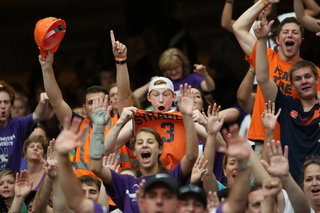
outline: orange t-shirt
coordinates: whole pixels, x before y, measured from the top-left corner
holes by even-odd
[[[135,134],[141,127],[148,127],[153,129],[157,131],[161,137],[163,141],[163,152],[161,155],[160,160],[164,163],[165,167],[169,170],[173,169],[180,161],[186,153],[186,143],[184,127],[182,119],[182,114],[176,111],[165,113],[167,112],[154,111],[138,110],[138,111],[134,118],[134,130]]]
[[[280,59],[278,54],[274,51],[268,48],[267,47],[267,52],[269,64],[269,75],[273,80],[280,88],[280,89],[285,95],[290,96],[294,98],[298,98],[298,94],[292,87],[289,78],[289,71],[290,67],[295,63],[291,62],[287,62]],[[248,134],[248,139],[254,141],[260,140],[264,141],[265,133],[265,128],[262,123],[261,119],[261,115],[264,111],[265,101],[261,92],[259,85],[258,84],[256,97],[250,126]],[[250,57],[246,56],[246,60],[256,69],[256,51],[257,41],[253,49]],[[276,127],[274,134],[274,140],[280,140],[280,127],[278,121]],[[318,84],[317,89],[319,92],[320,88],[320,84]]]

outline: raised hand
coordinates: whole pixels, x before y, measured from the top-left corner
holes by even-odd
[[[54,56],[51,52],[51,50],[49,50],[47,51],[47,55],[48,56],[44,57],[40,55],[39,56],[39,62],[42,67],[52,67],[53,62],[54,60]]]
[[[46,92],[44,92],[40,94],[40,102],[44,104],[48,104],[49,102],[49,98]]]
[[[202,176],[206,175],[207,169],[208,160],[204,160],[204,156],[198,156],[197,160],[192,169],[191,177],[190,182],[190,184],[196,184],[201,180]]]
[[[127,49],[126,44],[125,46],[122,42],[121,44],[120,42],[115,40],[115,38],[113,30],[110,31],[110,35],[112,46],[112,51],[114,55],[115,58],[117,59],[121,59],[125,60],[127,56]]]
[[[75,117],[74,117],[70,125],[69,126],[70,122],[69,118],[65,118],[64,121],[64,128],[58,136],[56,140],[56,144],[55,148],[58,153],[67,155],[70,151],[74,150],[76,147],[81,145],[81,141],[78,141],[84,133],[85,129],[87,128],[83,128],[80,132],[79,129],[80,125],[82,121],[81,118]]]
[[[264,180],[262,184],[263,193],[264,197],[276,197],[281,190],[282,188],[282,183],[280,179],[281,178],[276,177],[274,178],[269,178]]]
[[[226,117],[227,116],[223,116],[219,121],[219,112],[221,108],[221,106],[218,106],[218,108],[216,103],[214,103],[213,107],[209,106],[208,109],[208,118],[207,122],[208,128],[207,130],[208,134],[216,134],[221,129],[223,124]],[[211,109],[212,107],[212,111]]]
[[[180,85],[180,93],[178,103],[179,109],[182,114],[192,115],[193,113],[194,101],[192,97],[191,86],[186,83],[183,87],[183,85]]]
[[[29,184],[28,171],[26,170],[22,170],[20,175],[19,177],[19,173],[16,173],[15,191],[15,197],[20,197],[25,198],[31,191],[33,183],[33,180],[29,181],[31,182]]]
[[[221,199],[221,204],[220,202],[216,192],[209,191],[207,197],[207,209],[210,213],[214,208],[217,208],[222,204],[224,203],[224,198]]]
[[[103,126],[107,124],[110,118],[110,114],[112,107],[110,106],[108,106],[108,95],[104,95],[106,96],[104,98],[102,94],[98,95],[93,101],[92,110],[92,116],[93,124],[101,126]],[[104,115],[104,120],[103,118]]]
[[[261,120],[263,124],[266,129],[274,130],[276,126],[277,120],[281,112],[281,107],[278,111],[276,115],[275,114],[275,103],[272,103],[272,105],[270,100],[266,103],[265,104],[264,111],[261,115]]]
[[[227,155],[235,158],[239,161],[245,161],[249,160],[251,151],[251,148],[248,143],[246,138],[244,137],[239,136],[239,126],[235,124],[229,127],[229,132],[225,129],[222,130],[223,136],[225,140],[227,143],[227,147],[219,147],[218,151],[227,154]]]
[[[287,176],[289,175],[289,171],[288,152],[288,146],[285,146],[285,150],[283,155],[280,141],[277,141],[277,146],[274,139],[273,141],[272,139],[271,144],[267,144],[267,151],[270,161],[270,166],[265,160],[261,160],[262,164],[269,173],[274,176],[281,177]]]
[[[115,161],[115,153],[113,153],[109,155],[108,159],[104,159],[103,162],[103,166],[115,171],[118,173],[120,168],[120,164],[118,164],[120,159],[120,155],[119,157],[118,155]]]
[[[193,72],[198,74],[202,76],[206,74],[207,70],[206,71],[206,66],[205,66],[201,64],[194,64],[195,70],[194,68]]]
[[[48,146],[47,153],[47,161],[45,161],[42,157],[39,152],[37,153],[39,160],[42,164],[42,166],[45,170],[47,175],[52,179],[56,177],[57,177],[57,170],[56,172],[57,166],[57,161],[55,147],[55,139],[53,139],[50,141],[50,145]]]
[[[193,110],[193,116],[192,114],[193,120],[194,122],[198,122],[199,124],[203,126],[207,129],[207,117],[204,112],[200,112],[197,108],[196,110]]]
[[[137,112],[137,108],[135,107],[125,107],[122,112],[120,117],[118,121],[119,122],[122,124],[124,124],[128,122],[128,121],[132,119]]]
[[[140,213],[145,213],[147,212],[144,207],[144,190],[146,182],[146,180],[144,179],[142,179],[139,185],[139,189],[137,190],[136,191],[136,195],[137,203],[139,207]]]
[[[274,22],[273,20],[271,21],[267,24],[267,21],[265,11],[263,11],[261,12],[262,16],[262,20],[257,22],[253,27],[255,35],[258,40],[263,38],[267,38],[268,35],[271,30],[271,28]]]

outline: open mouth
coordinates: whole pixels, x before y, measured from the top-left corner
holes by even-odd
[[[158,109],[160,111],[164,111],[165,109],[165,107],[163,106],[159,106]]]
[[[1,112],[1,116],[5,116],[5,112]]]
[[[151,153],[147,151],[143,151],[141,154],[142,160],[144,162],[148,162],[150,158],[151,154]]]
[[[238,173],[236,173],[231,176],[234,178],[236,178],[237,174]]]
[[[320,189],[312,189],[311,191],[312,193],[316,193],[320,192]]]
[[[294,47],[294,42],[290,41],[289,41],[285,42],[285,44],[287,49],[292,49],[293,45]]]

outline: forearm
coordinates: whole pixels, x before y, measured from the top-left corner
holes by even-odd
[[[269,196],[267,197],[265,197],[263,203],[262,201],[261,213],[271,213],[275,212],[275,207],[276,201],[275,197]]]
[[[32,209],[33,212],[46,213],[47,205],[50,198],[51,193],[52,189],[50,179],[47,175],[42,182],[37,192],[33,202]]]
[[[245,112],[250,113],[253,111],[254,101],[256,100],[252,100],[252,95],[251,97],[252,92],[255,75],[249,69],[246,75],[242,81],[237,91],[237,99],[241,108],[245,111]],[[254,67],[250,68],[253,69],[253,68]]]
[[[137,89],[133,92],[133,94],[138,101],[142,102],[146,100],[146,96],[148,89],[149,85],[149,81],[148,83],[141,87]]]
[[[189,115],[183,114],[183,122],[185,131],[186,145],[186,155],[189,160],[194,161],[195,161],[198,155],[198,149],[197,134],[195,129],[194,124],[192,117],[192,115]]]
[[[228,30],[228,31],[233,33],[232,25],[234,24],[235,20],[232,20],[233,7],[234,1],[232,0],[226,0],[222,13],[221,20],[221,25],[224,29]]]
[[[259,66],[256,67],[256,78],[260,86],[263,84],[266,84],[269,80],[269,64],[268,60],[266,43],[267,43],[267,37],[259,39],[258,38],[257,45],[256,62]]]
[[[48,104],[43,104],[40,100],[33,114],[33,118],[34,124],[36,124],[44,119],[46,115]]]
[[[207,160],[208,160],[207,169],[207,175],[205,176],[203,176],[203,185],[204,189],[206,192],[207,193],[210,191],[214,192],[215,191],[219,191],[219,187],[217,183],[216,177],[213,172],[214,161],[215,155],[215,148],[216,134],[208,134],[206,145],[204,151],[204,159]]]
[[[24,201],[25,197],[17,197],[15,196],[13,200],[11,207],[10,205],[9,213],[15,213],[20,212],[21,209]]]
[[[260,182],[262,183],[265,179],[270,178],[270,177],[269,173],[268,173],[260,162],[258,158],[252,149],[251,150],[250,160],[251,164],[251,171],[254,177],[254,181],[256,182]]]
[[[294,10],[296,14],[297,18],[305,28],[313,32],[319,32],[320,30],[320,28],[318,24],[317,23],[317,19],[314,18],[310,16],[305,13],[304,8],[302,1],[303,0],[294,0]]]
[[[118,121],[109,131],[106,135],[104,139],[104,145],[105,155],[109,155],[114,152],[115,147],[118,137],[119,134],[121,130],[122,126]]]
[[[58,153],[57,155],[58,163],[58,167],[59,181],[65,197],[69,207],[72,209],[76,209],[76,206],[80,203],[81,203],[84,198],[82,189],[81,185],[79,181],[76,177],[72,169],[68,154],[64,154]]]
[[[303,2],[305,5],[307,9],[305,9],[305,13],[308,15],[313,16],[311,17],[316,17],[320,12],[320,8],[318,4],[313,0],[303,0]]]
[[[261,155],[261,159],[262,159],[269,163],[269,159],[270,161],[267,151],[267,144],[271,144],[271,142],[274,137],[274,130],[273,130],[266,128],[265,133],[265,141],[264,139],[263,147]]]
[[[304,193],[300,187],[297,184],[292,177],[290,173],[289,174],[289,175],[284,177],[280,177],[283,187],[286,191],[287,193],[293,208],[296,213],[305,213],[310,212],[310,207],[307,199]]]
[[[63,193],[59,182],[58,177],[51,179],[53,194],[52,202],[53,204],[53,208],[54,212],[63,213],[69,213],[70,211],[70,210],[66,201],[65,197]]]
[[[239,119],[240,113],[240,109],[234,108],[228,108],[219,112],[219,119],[220,119],[224,116],[226,116],[224,122],[226,123],[230,122],[234,123]]]
[[[204,79],[204,85],[200,85],[202,86],[202,90],[208,92],[210,92],[214,90],[215,88],[215,83],[211,76],[207,73],[209,72],[204,72],[206,73],[202,76]]]
[[[251,173],[249,168],[246,169],[238,170],[237,171],[237,177],[233,186],[232,187],[228,197],[228,199],[223,207],[223,212],[242,212],[247,202],[247,198],[251,187],[250,186],[250,175]],[[240,161],[239,164],[243,164]]]
[[[121,116],[122,109],[126,107],[133,106],[132,99],[131,101],[130,86],[130,80],[127,65],[127,63],[123,64],[116,64],[117,73],[116,78],[118,90],[118,111]]]

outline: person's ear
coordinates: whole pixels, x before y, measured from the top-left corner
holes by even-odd
[[[85,105],[84,103],[82,108],[85,115],[87,115],[86,108],[85,109]]]

